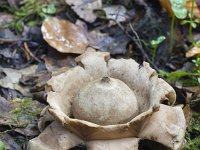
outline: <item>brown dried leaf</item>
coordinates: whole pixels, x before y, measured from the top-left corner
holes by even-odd
[[[48,71],[53,73],[56,72],[57,72],[57,70],[61,68],[65,68],[68,69],[73,67],[76,66],[76,63],[74,59],[75,59],[75,56],[73,55],[65,54],[67,55],[58,52],[56,51],[49,51],[48,55],[44,58],[45,61],[45,65]]]
[[[129,38],[118,28],[114,28],[114,26],[112,29],[105,33],[101,33],[103,32],[96,30],[91,31],[88,35],[89,45],[94,48],[99,49],[99,51],[105,52],[105,51],[109,52],[114,55],[117,54],[125,54],[127,49],[127,43],[129,42]]]
[[[172,16],[173,12],[171,8],[171,5],[169,0],[159,0],[160,4],[167,12],[169,16]]]
[[[186,52],[186,57],[189,57],[200,56],[200,48],[195,46],[195,47],[192,48]]]
[[[200,18],[200,11],[197,4],[195,0],[194,1],[193,12],[194,16],[198,18],[199,20]],[[192,1],[194,0],[187,0],[185,4],[186,9],[190,12],[192,11]]]
[[[192,114],[189,104],[186,104],[183,109],[184,115],[186,120],[186,124],[187,128],[190,128],[191,127],[192,119]]]
[[[30,95],[29,89],[26,87],[24,87],[21,85],[19,83],[20,78],[24,75],[29,75],[27,74],[35,73],[35,70],[38,68],[36,67],[38,66],[34,65],[20,70],[18,70],[7,68],[1,68],[0,66],[0,69],[4,72],[6,76],[4,78],[0,79],[0,86],[4,87],[5,88],[15,89],[16,90],[20,92],[24,95],[26,96]]]
[[[87,38],[85,36],[83,32],[79,27],[72,23],[66,20],[61,20],[57,18],[53,17],[55,18],[49,18],[47,19],[43,22],[41,30],[42,30],[43,38],[46,40],[48,44],[60,52],[65,53],[75,53],[79,54],[84,53],[85,50],[88,44]]]
[[[186,87],[182,88],[186,91],[187,96],[187,100],[190,105],[191,109],[194,111],[195,111],[199,112],[200,100],[200,86],[194,86],[192,87]]]

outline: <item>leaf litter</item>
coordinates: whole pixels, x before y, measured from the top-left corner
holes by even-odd
[[[195,127],[188,131],[186,138],[189,147],[194,147],[198,140],[194,135],[198,132],[198,123],[193,120],[190,114],[196,111],[198,117],[199,95],[199,87],[197,83],[198,72],[198,60],[199,56],[198,47],[194,47],[190,50],[189,40],[178,26],[178,21],[175,25],[175,32],[176,31],[173,54],[170,53],[168,46],[168,34],[170,23],[170,18],[162,9],[158,2],[138,1],[110,1],[105,3],[99,0],[90,1],[76,1],[66,0],[67,8],[63,11],[56,11],[58,5],[56,3],[42,9],[45,13],[56,14],[54,18],[49,18],[48,28],[45,32],[51,35],[49,40],[42,27],[43,37],[39,31],[41,27],[37,25],[34,30],[28,25],[22,26],[23,34],[16,35],[13,30],[5,29],[0,29],[0,40],[1,44],[0,59],[1,64],[0,81],[1,85],[0,92],[0,111],[12,117],[17,118],[23,127],[17,128],[17,121],[1,119],[0,128],[1,132],[0,145],[10,149],[26,149],[28,141],[23,137],[28,136],[30,138],[39,134],[37,127],[37,118],[39,113],[46,103],[46,92],[52,87],[45,87],[47,80],[53,76],[58,75],[77,65],[74,58],[92,47],[99,51],[107,51],[111,53],[112,57],[119,58],[124,57],[129,58],[133,58],[139,62],[145,60],[136,43],[141,40],[143,48],[151,60],[153,50],[147,46],[152,39],[156,39],[159,35],[163,35],[167,38],[163,43],[158,44],[158,48],[155,52],[155,65],[167,72],[173,72],[168,74],[164,73],[165,77],[170,80],[172,85],[177,88],[181,94],[186,96],[181,104],[188,104],[190,109],[185,109],[188,116],[187,122],[193,121]],[[160,4],[172,15],[170,1],[160,1]],[[47,117],[40,123],[41,131],[52,121],[52,117]],[[0,20],[2,19],[3,23],[10,22],[13,17],[9,16],[1,15]],[[33,64],[38,66],[31,72],[20,72],[20,70],[27,70],[23,68],[32,66]],[[194,16],[199,18],[199,14],[198,3],[194,2]],[[35,119],[29,117],[34,109],[36,110],[40,108]],[[191,11],[192,4],[192,0],[185,4],[187,11]],[[29,105],[30,103],[31,107],[27,107],[28,112],[19,110],[24,105]],[[191,84],[182,84],[181,79],[193,83]],[[22,122],[31,121],[31,124],[27,126]],[[81,25],[74,22],[78,19],[82,21]],[[72,41],[70,46],[66,46],[66,41]],[[69,14],[73,10],[77,16],[74,19],[74,14]],[[31,98],[27,100],[24,96],[30,96]],[[137,36],[135,41],[129,36],[133,37]],[[188,62],[193,64],[185,67]],[[99,14],[96,12],[104,12],[104,14]],[[14,1],[14,6],[19,4]],[[46,22],[44,20],[43,25],[44,27]],[[198,34],[195,29],[194,34]],[[20,96],[20,100],[15,98]],[[179,96],[177,102],[180,103]],[[39,103],[31,99],[36,99]],[[187,127],[191,127],[190,122]],[[81,142],[79,145],[86,144]],[[25,48],[25,42],[28,42]],[[194,115],[193,118],[199,118]],[[184,31],[187,28],[183,27]]]

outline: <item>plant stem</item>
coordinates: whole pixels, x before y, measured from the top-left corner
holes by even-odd
[[[173,47],[174,33],[174,26],[175,20],[175,16],[173,13],[172,17],[170,31],[170,54],[172,51]]]
[[[152,59],[152,63],[154,64],[155,57],[157,49],[157,46],[153,48]]]
[[[192,28],[193,18],[193,14],[194,4],[194,0],[192,0],[192,4],[191,13],[190,21],[189,32],[190,42],[191,40],[193,47],[195,44],[195,42],[193,36],[192,30],[193,26]]]

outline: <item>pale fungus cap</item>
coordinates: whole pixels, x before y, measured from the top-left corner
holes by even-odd
[[[96,144],[96,150],[99,145],[105,145],[101,149],[106,145],[112,145],[118,147],[120,143],[116,141],[123,138],[125,143],[128,142],[130,147],[134,146],[137,150],[139,138],[146,139],[158,142],[171,149],[179,149],[181,146],[184,139],[185,130],[186,128],[184,115],[181,107],[172,107],[176,99],[176,94],[172,87],[162,79],[158,78],[156,72],[145,61],[142,67],[132,59],[109,59],[109,53],[104,52],[87,51],[83,54],[75,59],[79,65],[59,75],[52,77],[48,82],[48,86],[52,88],[48,93],[47,100],[50,106],[49,112],[59,121],[66,130],[66,135],[71,134],[76,135],[80,141],[85,141],[93,150],[95,148],[91,146],[91,140]],[[31,141],[29,145],[34,145],[45,134],[42,133],[39,137]],[[68,143],[73,143],[73,139],[71,140],[67,139]],[[168,103],[168,105],[161,104],[163,102]]]

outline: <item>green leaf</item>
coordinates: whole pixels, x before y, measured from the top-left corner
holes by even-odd
[[[30,26],[35,26],[39,24],[39,22],[35,20],[36,21],[32,20],[28,22],[27,25]]]
[[[5,146],[3,142],[0,140],[0,150],[5,150]]]
[[[22,32],[24,27],[24,23],[23,20],[19,20],[17,21],[15,26],[16,26],[17,31]]]
[[[198,83],[200,84],[200,78],[197,78]]]
[[[190,18],[192,18],[192,13],[190,11],[188,14],[189,19]]]
[[[196,23],[200,23],[199,19],[195,19],[194,22]]]
[[[183,77],[190,75],[190,73],[181,71],[177,71],[169,73],[161,70],[159,71],[159,75],[161,75],[163,77],[167,77],[168,80],[172,82],[176,81]]]
[[[181,21],[182,26],[183,25],[188,24],[191,22],[188,20],[185,20]]]
[[[200,58],[197,58],[191,61],[196,65],[194,66],[199,67],[200,65]],[[199,42],[200,42],[200,41],[196,41]]]
[[[195,42],[195,46],[200,47],[200,40],[199,40]]]
[[[186,0],[170,0],[170,2],[172,6],[172,10],[174,14],[177,18],[182,19],[186,18],[187,14],[187,10],[184,6],[186,2]]]
[[[55,14],[56,13],[56,9],[54,4],[49,4],[46,8],[42,8],[42,11],[47,14]]]
[[[197,27],[197,24],[195,22],[191,22],[192,27],[195,28]]]
[[[27,16],[27,13],[25,12],[16,11],[14,14],[15,15],[21,17]]]
[[[181,78],[182,77],[190,75],[188,74],[190,73],[180,71],[176,71],[169,74],[171,75],[168,76],[168,80],[173,81],[175,81]]]
[[[156,39],[151,41],[150,44],[153,48],[158,47],[159,44],[163,42],[166,38],[165,36],[160,36]]]

